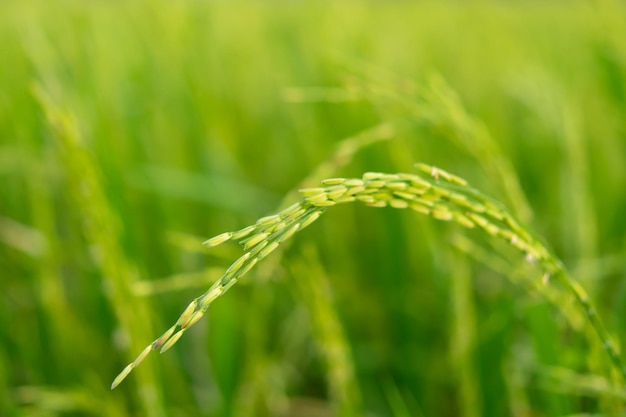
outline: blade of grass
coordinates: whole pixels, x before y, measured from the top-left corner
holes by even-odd
[[[67,178],[71,194],[75,201],[83,223],[83,229],[87,242],[92,246],[99,249],[100,257],[99,263],[105,284],[110,288],[108,300],[124,333],[135,335],[145,335],[150,327],[150,317],[146,305],[139,299],[132,296],[131,285],[137,278],[137,272],[120,249],[120,225],[103,192],[101,175],[96,169],[87,150],[82,145],[82,140],[76,123],[71,113],[59,107],[53,100],[43,85],[36,85],[34,93],[46,116],[52,132],[58,144],[60,154],[67,171]],[[148,367],[139,379],[139,394],[142,401],[142,407],[147,416],[160,416],[165,415],[155,380],[155,373],[153,367]],[[136,348],[136,342],[131,342],[131,348]]]
[[[455,273],[451,281],[450,293],[452,298],[451,308],[452,326],[451,355],[456,371],[459,387],[459,395],[460,415],[467,417],[481,417],[481,386],[474,363],[475,345],[477,340],[475,310],[470,269],[467,260],[463,254],[449,253],[449,264],[454,265]]]
[[[307,307],[314,334],[314,339],[324,359],[326,369],[329,395],[337,416],[362,416],[362,402],[349,346],[334,303],[329,280],[317,253],[313,247],[309,246],[303,249],[301,259],[290,261],[289,265],[292,275],[302,277],[293,283],[299,297]]]

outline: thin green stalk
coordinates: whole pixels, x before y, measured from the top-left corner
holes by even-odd
[[[303,278],[295,281],[299,296],[306,306],[309,314],[318,348],[322,355],[327,369],[330,399],[335,409],[335,414],[339,416],[354,417],[362,415],[362,402],[349,345],[333,301],[330,282],[313,247],[307,247],[304,251],[302,260],[292,264],[292,273]]]
[[[72,114],[59,107],[51,98],[43,87],[37,86],[34,91],[35,95],[47,117],[50,127],[57,141],[63,163],[66,168],[70,192],[79,210],[87,243],[99,252],[100,257],[98,261],[106,285],[109,289],[108,299],[123,332],[135,335],[144,333],[150,326],[150,317],[145,304],[132,296],[131,285],[137,278],[137,274],[133,266],[120,249],[120,226],[116,217],[111,210],[102,188],[100,174],[96,169],[90,155],[81,144],[82,139]],[[158,417],[164,415],[161,399],[155,383],[154,374],[152,368],[147,368],[147,372],[140,379],[140,395],[145,415]]]
[[[469,417],[478,417],[482,415],[481,411],[480,380],[477,376],[475,365],[473,360],[477,338],[476,329],[476,321],[470,267],[466,256],[458,253],[451,253],[449,263],[455,265],[455,277],[451,281],[450,293],[452,298],[452,339],[451,344],[452,356],[459,384],[460,416]]]

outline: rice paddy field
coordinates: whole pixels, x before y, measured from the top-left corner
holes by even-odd
[[[409,2],[385,1],[3,0],[0,4],[0,416],[107,416],[447,417],[625,417],[626,385],[619,347],[626,342],[626,5],[616,1]],[[291,206],[298,225],[277,236],[265,231],[292,214],[262,219]],[[205,297],[185,308],[219,280],[204,316]],[[141,366],[115,379],[141,352]],[[233,241],[254,230],[243,249]],[[168,352],[144,356],[163,346]]]

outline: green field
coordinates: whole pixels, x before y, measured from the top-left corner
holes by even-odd
[[[0,2],[0,416],[168,416],[565,417],[626,416],[626,382],[605,350],[626,343],[626,8],[622,2],[493,1],[489,2],[329,1],[4,0]],[[338,205],[256,265],[163,355],[151,354],[114,391],[109,388],[116,375],[175,322],[190,301],[204,293],[243,252],[235,242],[205,249],[201,242],[222,232],[239,230],[302,199],[297,189],[318,186],[324,178],[361,178],[365,172],[416,173],[415,162],[433,165],[468,180],[472,186],[501,203],[562,262],[570,277],[584,288],[595,311],[571,282],[554,279],[535,258],[515,250],[516,237],[507,241],[414,211],[354,204]]]

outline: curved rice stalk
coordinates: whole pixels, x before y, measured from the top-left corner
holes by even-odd
[[[467,184],[465,180],[441,169],[424,164],[417,164],[418,174],[404,174],[365,173],[360,179],[333,178],[322,181],[321,187],[301,189],[302,200],[274,215],[263,217],[254,224],[237,231],[222,233],[204,242],[205,247],[214,247],[229,241],[235,241],[241,245],[245,253],[228,268],[222,277],[211,286],[208,291],[191,302],[173,326],[144,349],[141,354],[116,377],[112,385],[114,389],[151,351],[159,349],[162,353],[172,347],[188,329],[202,317],[212,302],[227,291],[260,261],[274,251],[284,242],[317,220],[330,207],[340,204],[359,202],[372,207],[388,207],[413,210],[430,216],[438,220],[455,222],[466,228],[478,228],[494,238],[502,239],[522,253],[527,262],[537,263],[544,271],[541,281],[543,285],[559,284],[574,297],[579,308],[599,337],[614,368],[622,378],[626,380],[626,370],[622,367],[620,354],[582,286],[570,277],[560,261],[531,233],[516,220],[502,204],[484,195]]]

